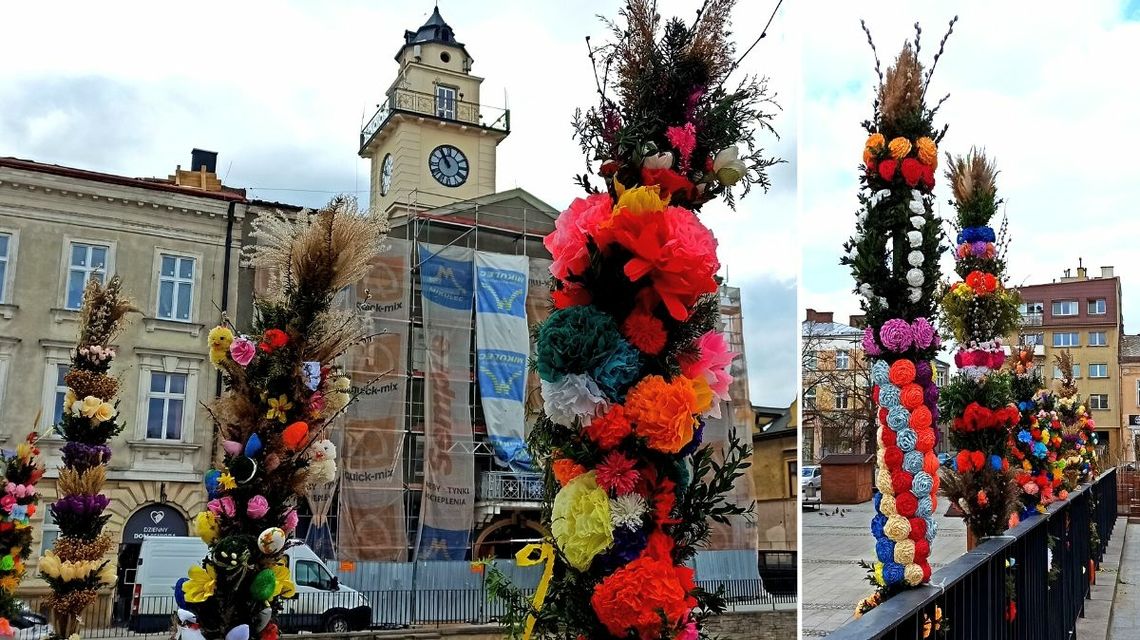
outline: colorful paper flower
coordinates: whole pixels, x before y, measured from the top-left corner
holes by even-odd
[[[595,557],[613,543],[613,529],[609,507],[609,500],[604,490],[598,487],[594,472],[589,472],[573,479],[555,495],[552,511],[551,531],[556,543],[570,565],[580,571],[586,571]]]
[[[186,601],[190,603],[203,603],[215,594],[217,576],[215,568],[209,563],[205,568],[198,566],[194,566],[189,569],[188,579],[182,586],[183,593]]]
[[[641,380],[628,392],[625,407],[626,414],[634,424],[634,430],[639,437],[645,438],[649,447],[664,453],[678,453],[692,438],[696,422],[697,398],[690,380],[680,375],[668,383],[661,376],[651,375]]]

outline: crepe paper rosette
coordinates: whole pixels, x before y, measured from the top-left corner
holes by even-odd
[[[274,620],[284,599],[297,593],[285,554],[298,524],[297,501],[307,487],[336,479],[336,447],[325,437],[329,424],[350,402],[350,383],[333,364],[345,351],[365,338],[358,320],[334,308],[334,298],[344,287],[363,278],[388,228],[385,216],[360,212],[351,198],[336,198],[320,211],[262,217],[254,223],[256,244],[246,249],[251,265],[277,275],[267,295],[256,299],[253,325],[243,333],[226,320],[208,333],[209,359],[222,374],[225,392],[208,407],[221,436],[218,464],[204,475],[208,499],[206,509],[193,518],[194,532],[209,546],[209,555],[173,586],[180,611],[178,632],[182,639],[275,640],[279,630]]]

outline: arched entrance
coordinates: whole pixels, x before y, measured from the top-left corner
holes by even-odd
[[[527,544],[540,542],[548,534],[540,522],[528,518],[526,514],[516,511],[494,521],[480,532],[473,547],[473,559],[492,558],[514,558],[515,553]]]
[[[148,503],[140,506],[132,513],[123,526],[117,564],[118,579],[114,610],[114,618],[116,622],[126,620],[129,612],[141,544],[145,537],[164,537],[187,536],[189,532],[187,517],[175,506],[162,503]]]

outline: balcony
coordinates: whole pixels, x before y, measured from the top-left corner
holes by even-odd
[[[401,114],[409,114],[434,118],[441,121],[476,127],[503,134],[510,134],[510,113],[508,109],[480,105],[456,99],[447,104],[438,101],[436,96],[420,92],[397,88],[389,93],[386,100],[362,130],[360,136],[360,146],[362,151],[366,148],[373,138],[394,115]]]
[[[529,503],[542,502],[545,490],[541,474],[526,472],[485,471],[480,474],[478,490],[478,500],[483,501],[508,502],[525,502]]]
[[[1029,327],[1033,327],[1042,326],[1043,322],[1043,313],[1021,313],[1022,321],[1022,326]]]

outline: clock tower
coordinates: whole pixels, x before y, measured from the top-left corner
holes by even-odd
[[[432,208],[495,193],[496,147],[510,132],[509,110],[480,105],[479,91],[483,79],[470,73],[474,61],[436,8],[429,19],[418,30],[405,32],[405,41],[396,56],[400,71],[387,90],[385,100],[361,132],[359,156],[370,159],[370,204],[386,211],[394,218],[406,215],[410,209]]]

